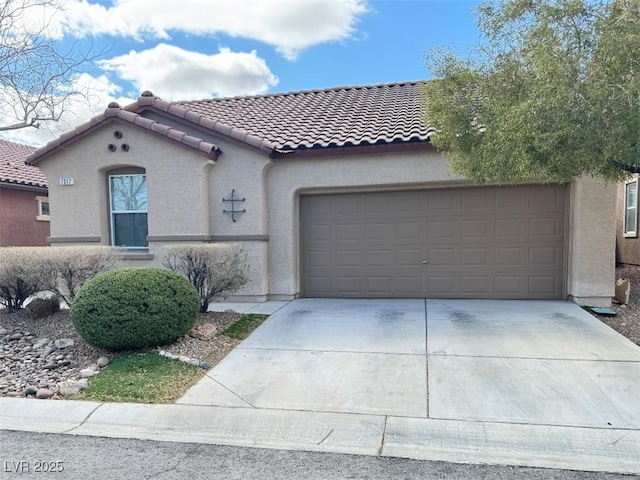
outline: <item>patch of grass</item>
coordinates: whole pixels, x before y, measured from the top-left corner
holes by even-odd
[[[170,359],[153,352],[142,353],[124,353],[117,356],[97,376],[90,378],[88,388],[80,394],[74,397],[76,399],[106,402],[159,403],[173,403],[179,398],[206,373],[203,369],[176,360]]]
[[[228,337],[240,340],[246,339],[257,327],[261,325],[268,315],[251,314],[247,314],[223,331],[222,334]]]

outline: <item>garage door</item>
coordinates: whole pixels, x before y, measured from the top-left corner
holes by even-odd
[[[309,297],[391,297],[559,299],[563,297],[565,186],[516,186],[512,187],[476,187],[406,191],[300,196],[303,295]]]

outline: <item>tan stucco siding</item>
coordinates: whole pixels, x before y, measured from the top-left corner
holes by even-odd
[[[145,169],[147,175],[148,209],[153,213],[148,220],[150,236],[185,235],[202,235],[208,233],[208,179],[214,167],[208,159],[179,145],[129,126],[114,122],[109,124],[54,156],[44,160],[40,166],[50,180],[50,196],[52,204],[61,209],[53,216],[51,224],[51,236],[55,243],[56,237],[99,237],[102,244],[110,243],[109,222],[108,187],[107,179],[108,172],[116,168],[133,167]],[[73,177],[73,185],[59,186],[59,178]],[[122,139],[113,138],[116,130],[123,133]],[[117,146],[115,153],[108,150],[109,144]],[[123,151],[121,145],[127,143],[129,151]]]
[[[267,233],[266,225],[267,207],[265,200],[266,192],[264,178],[265,173],[270,167],[272,163],[264,153],[258,152],[216,139],[214,143],[222,149],[215,171],[210,180],[209,202],[211,206],[210,215],[212,227],[211,235],[254,235]],[[222,210],[231,210],[231,202],[222,202],[231,195],[233,189],[237,197],[246,199],[234,205],[237,210],[245,210],[245,213],[237,214],[235,223],[229,214],[225,214]]]
[[[243,245],[248,256],[250,281],[237,295],[237,299],[293,298],[301,293],[299,218],[298,207],[300,194],[431,188],[466,185],[464,178],[452,173],[442,155],[431,150],[336,157],[323,156],[301,158],[287,157],[271,160],[267,153],[225,137],[216,138],[193,129],[190,133],[220,146],[222,152],[214,164],[196,151],[131,125],[114,122],[104,126],[42,161],[40,166],[50,182],[49,196],[52,207],[51,237],[64,239],[69,242],[106,244],[110,242],[107,172],[120,167],[144,168],[147,174],[150,242],[148,259],[137,259],[131,264],[161,266],[161,248],[166,243],[237,241]],[[568,209],[566,295],[582,303],[607,304],[613,292],[615,257],[615,186],[588,177],[571,183],[569,191]],[[235,208],[247,210],[234,221],[222,210],[230,210],[231,204],[222,201],[235,189],[238,197],[246,199]],[[74,186],[60,186],[58,178],[73,177]],[[121,140],[114,137],[115,129],[123,133]],[[125,152],[119,147],[126,142],[130,148]],[[111,143],[118,147],[114,153],[108,150]]]
[[[614,292],[614,284],[615,274],[616,184],[589,177],[582,177],[571,183],[570,194],[568,265],[568,295],[578,303],[596,306],[609,305]]]
[[[299,295],[300,289],[299,229],[298,197],[302,193],[313,193],[382,189],[415,188],[463,184],[464,180],[450,171],[442,156],[434,152],[413,152],[413,153],[352,157],[324,158],[301,160],[287,159],[277,160],[275,165],[267,175],[267,195],[269,207],[268,219],[269,231],[269,287],[271,297],[276,298]]]
[[[640,265],[640,236],[624,236],[624,229],[625,205],[625,182],[620,182],[616,188],[617,197],[616,212],[616,259],[619,263],[628,264]]]

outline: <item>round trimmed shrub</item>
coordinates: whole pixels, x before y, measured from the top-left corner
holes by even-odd
[[[112,270],[98,275],[83,286],[77,294],[71,307],[71,315],[74,326],[83,339],[94,346],[115,351],[144,349],[174,342],[190,330],[194,324],[199,311],[199,294],[187,279],[169,270],[154,268],[131,267]]]

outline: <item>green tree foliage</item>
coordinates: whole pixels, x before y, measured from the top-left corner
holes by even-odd
[[[491,0],[482,4],[476,12],[479,27],[485,40],[469,58],[459,58],[448,49],[438,48],[427,56],[427,66],[435,78],[424,86],[425,119],[436,130],[431,143],[449,159],[453,170],[475,181],[484,182],[512,183],[525,181],[564,182],[585,174],[599,175],[611,180],[618,180],[640,170],[640,0]]]

